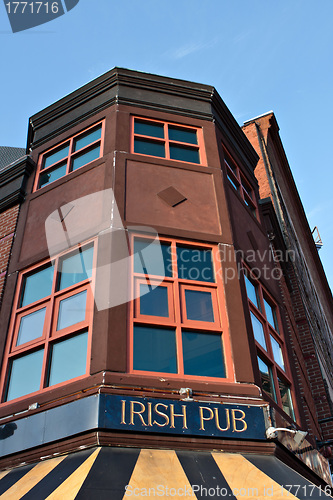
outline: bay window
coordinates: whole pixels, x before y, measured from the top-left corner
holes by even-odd
[[[135,236],[134,241],[133,268],[133,285],[136,298],[133,302],[131,312],[131,328],[130,371],[148,374],[167,374],[184,378],[190,377],[227,378],[231,376],[229,342],[226,324],[222,322],[221,311],[224,307],[220,281],[215,271],[215,254],[217,247],[186,243],[163,238],[158,244],[142,236]]]
[[[40,155],[38,162],[38,172],[35,186],[35,190],[39,189],[74,171],[100,157],[103,153],[104,122],[100,122],[82,132],[78,133],[67,140]]]
[[[132,117],[132,127],[133,131],[132,140],[132,151],[133,153],[181,161],[191,163],[202,164],[206,164],[203,142],[203,137],[202,130],[199,128],[150,119],[136,117]]]
[[[24,396],[87,374],[88,370],[88,354],[92,323],[93,297],[92,286],[93,276],[94,243],[91,242],[59,256],[50,262],[35,266],[20,274],[9,334],[5,367],[3,375],[3,402]]]
[[[295,419],[291,391],[291,379],[286,352],[285,343],[280,322],[278,306],[259,281],[252,276],[249,270],[246,270],[244,277],[249,306],[252,329],[257,349],[257,358],[262,388],[265,393],[281,407],[291,418]]]

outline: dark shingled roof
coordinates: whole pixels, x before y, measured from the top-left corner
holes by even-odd
[[[0,171],[4,169],[6,167],[20,158],[26,155],[26,151],[25,148],[14,147],[0,146]]]

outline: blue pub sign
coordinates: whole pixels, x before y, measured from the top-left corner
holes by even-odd
[[[104,428],[140,432],[201,436],[207,436],[225,438],[265,440],[265,423],[263,406],[237,405],[214,402],[182,401],[177,400],[122,396],[101,394],[99,417],[99,427]]]
[[[110,394],[95,394],[66,404],[30,415],[21,417],[0,426],[0,456],[4,456],[44,444],[54,442],[84,432],[99,429],[149,433],[154,434],[167,434],[224,438],[252,440],[265,440],[265,406],[227,404],[216,402],[194,401],[125,396]]]

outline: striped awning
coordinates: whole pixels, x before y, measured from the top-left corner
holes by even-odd
[[[215,498],[242,499],[259,498],[263,500],[271,498],[284,500],[288,499],[321,500],[331,497],[275,457],[252,454],[236,454],[220,452],[205,452],[98,447],[42,461],[37,464],[23,466],[0,473],[0,498],[14,500],[18,499],[31,500],[59,499],[116,500],[125,498],[195,498],[200,499]]]

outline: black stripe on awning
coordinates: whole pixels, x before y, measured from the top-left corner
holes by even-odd
[[[69,455],[61,462],[48,474],[42,479],[27,493],[20,500],[28,500],[45,499],[59,486],[90,456],[93,451],[92,449],[87,449]]]
[[[33,464],[31,465],[22,466],[12,470],[7,474],[0,480],[0,494],[3,494],[5,492],[16,483],[27,473],[37,464]]]
[[[232,491],[222,473],[212,456],[211,453],[207,452],[177,451],[177,455],[181,465],[192,487],[201,486],[195,494],[198,500],[209,498],[209,490],[211,491],[215,490],[216,492],[223,489],[223,491],[229,499],[236,499],[232,492]]]
[[[227,498],[237,500],[244,498],[270,498],[279,499],[322,500],[331,497],[275,457],[252,454],[227,453],[221,452],[185,451],[104,447],[99,447],[41,461],[37,464],[19,467],[8,472],[0,473],[0,485],[1,499],[16,500],[117,500],[141,497],[163,497],[158,490],[161,485],[164,489],[164,496],[196,498],[200,500],[208,498]],[[126,495],[126,485],[131,489],[132,495]],[[191,487],[195,488],[193,494],[189,494]],[[176,489],[182,490],[177,496]],[[169,488],[169,495],[165,493]],[[133,494],[134,490],[140,494]]]
[[[324,490],[319,488],[302,476],[276,458],[271,456],[265,456],[254,454],[244,454],[243,456],[255,466],[262,471],[268,476],[281,485],[283,485],[286,490],[301,500],[323,500],[326,496]]]
[[[119,500],[123,499],[126,485],[128,485],[141,449],[128,449],[106,447],[102,448],[95,461],[75,500],[90,500],[94,499],[103,500]]]

